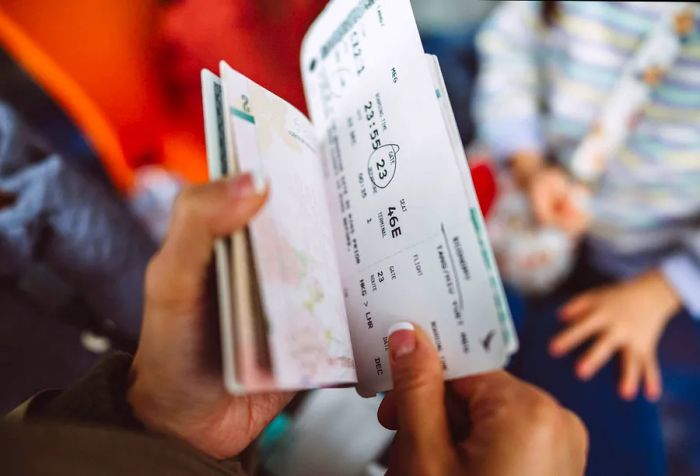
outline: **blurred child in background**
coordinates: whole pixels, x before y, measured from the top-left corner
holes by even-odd
[[[585,420],[592,436],[589,474],[664,474],[664,461],[658,411],[652,403],[660,398],[662,387],[656,345],[670,320],[700,319],[700,14],[695,4],[602,2],[506,2],[497,8],[478,38],[481,68],[477,89],[476,115],[480,136],[494,155],[508,164],[513,177],[530,200],[533,213],[542,226],[559,228],[580,244],[578,264],[566,283],[547,295],[531,301],[522,333],[522,349],[514,367],[523,377],[547,389]],[[589,195],[586,201],[574,192],[583,187]]]

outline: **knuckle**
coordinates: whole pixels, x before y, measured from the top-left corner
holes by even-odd
[[[542,447],[546,447],[551,446],[553,442],[559,438],[561,433],[561,424],[558,412],[551,405],[537,405],[530,413],[528,421],[528,436],[532,444]]]
[[[174,221],[188,220],[196,213],[199,194],[199,189],[195,186],[190,186],[185,188],[180,192],[175,201],[173,211]]]
[[[605,321],[599,312],[594,311],[584,317],[583,323],[588,326],[592,328],[604,328]]]
[[[528,418],[530,431],[529,435],[531,439],[532,443],[540,447],[551,447],[559,445],[564,441],[587,441],[587,434],[585,428],[579,419],[574,414],[560,406],[554,399],[546,395],[542,395],[533,402]]]
[[[522,436],[527,445],[534,451],[541,452],[565,450],[585,454],[589,439],[586,427],[578,416],[558,403],[551,395],[531,385],[524,393],[520,393],[517,397],[517,404],[520,410],[517,418],[526,424],[518,427],[515,431],[525,431]],[[514,418],[515,414],[509,417]]]
[[[588,431],[585,425],[578,415],[569,410],[564,408],[563,410],[563,417],[566,423],[566,427],[568,430],[569,437],[575,441],[581,442],[585,445],[588,445],[589,437]]]
[[[622,345],[626,341],[626,336],[625,332],[620,329],[616,328],[611,328],[606,334],[606,339],[615,347]]]
[[[532,404],[529,411],[528,418],[535,424],[545,426],[551,426],[556,423],[557,417],[559,410],[558,405],[549,396],[543,395],[537,395],[533,400]]]
[[[195,186],[186,186],[181,190],[177,196],[175,203],[175,209],[181,209],[185,207],[196,197],[197,193]]]
[[[640,348],[636,344],[632,343],[628,347],[631,358],[638,362],[643,363],[647,360],[646,357],[644,350]]]
[[[442,369],[436,365],[431,365],[407,366],[397,366],[393,371],[395,377],[397,390],[408,392],[413,392],[424,389],[431,388],[435,382],[440,382],[443,380]]]
[[[197,301],[200,291],[199,287],[200,277],[196,276],[179,276],[173,273],[172,267],[168,265],[166,256],[160,250],[147,266],[145,274],[144,287],[144,304],[148,309],[172,312],[177,312],[190,307],[192,302]]]
[[[530,385],[518,399],[518,403],[522,412],[522,418],[535,426],[547,427],[556,422],[560,406],[554,398],[543,390]]]
[[[633,358],[640,361],[647,361],[649,357],[650,353],[646,346],[638,342],[631,340],[625,344]]]

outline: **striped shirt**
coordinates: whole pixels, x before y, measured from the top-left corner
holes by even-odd
[[[542,23],[541,4],[534,2],[504,2],[495,10],[478,37],[481,66],[475,109],[480,138],[496,156],[505,158],[519,150],[551,152],[564,167],[568,167],[571,156],[591,127],[626,65],[667,7],[662,3],[621,2],[561,2],[554,24],[548,27]],[[611,157],[603,179],[592,200],[593,223],[590,234],[602,270],[624,277],[658,266],[682,297],[690,313],[700,317],[700,12],[696,6],[695,30],[683,42],[680,54],[660,84],[655,88],[636,125],[616,157]]]

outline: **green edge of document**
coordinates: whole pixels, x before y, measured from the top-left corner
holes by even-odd
[[[470,214],[472,222],[477,234],[477,238],[481,249],[481,253],[487,269],[489,273],[489,283],[492,289],[497,312],[498,318],[501,323],[505,323],[508,318],[508,314],[505,309],[505,298],[503,290],[495,276],[490,257],[484,240],[482,224],[477,208],[470,208]],[[507,345],[511,338],[510,333],[504,328],[502,336]]]
[[[231,108],[231,112],[234,116],[244,120],[252,124],[255,124],[255,118],[251,115],[245,112],[235,108]]]

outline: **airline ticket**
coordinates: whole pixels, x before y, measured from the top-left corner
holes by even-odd
[[[409,0],[362,0],[331,3],[313,25],[304,42],[301,63],[307,101],[320,148],[333,232],[361,394],[371,394],[391,387],[386,331],[394,322],[405,320],[416,322],[431,336],[441,356],[447,379],[502,368],[517,345],[505,299],[461,146],[451,136],[440,97],[447,93],[439,86],[422,47]]]

